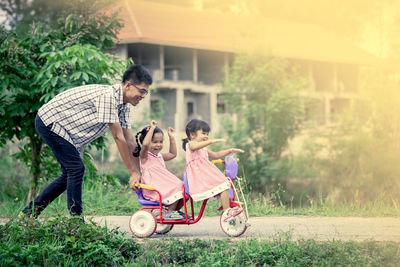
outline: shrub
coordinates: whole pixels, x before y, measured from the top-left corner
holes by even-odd
[[[83,225],[79,218],[74,218],[58,217],[42,223],[38,221],[33,222],[12,221],[4,225],[0,226],[0,266],[44,265],[48,266],[61,265],[92,266],[106,265],[109,266],[117,266],[128,263],[132,259],[136,257],[140,250],[140,247],[134,239],[128,239],[124,238],[125,234],[114,229],[109,229],[106,227],[101,227],[90,221]]]

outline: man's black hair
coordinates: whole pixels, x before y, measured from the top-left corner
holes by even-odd
[[[137,85],[142,83],[143,82],[148,85],[151,85],[153,81],[151,76],[148,70],[143,66],[138,64],[133,64],[135,65],[130,65],[123,75],[123,79],[122,81],[124,85],[127,81],[131,81],[133,84]]]

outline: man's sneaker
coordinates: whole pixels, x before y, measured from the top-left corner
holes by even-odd
[[[30,214],[25,214],[25,213],[21,211],[16,218],[18,220],[25,223],[35,224],[36,222],[36,218],[35,218]]]

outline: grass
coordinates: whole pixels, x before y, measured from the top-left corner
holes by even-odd
[[[248,194],[246,197],[250,216],[277,215],[309,215],[332,216],[369,216],[373,217],[384,216],[400,216],[400,204],[394,201],[389,205],[385,202],[383,198],[367,203],[362,203],[355,198],[350,202],[336,202],[331,199],[325,199],[321,198],[316,201],[309,200],[306,207],[295,207],[292,205],[285,205],[279,202],[277,203],[262,195],[252,196]],[[115,184],[111,184],[104,182],[99,182],[95,183],[84,183],[83,194],[84,215],[93,215],[97,216],[110,215],[130,215],[140,208],[137,198],[135,193],[126,186],[122,186]],[[14,217],[26,205],[21,198],[11,199],[4,197],[0,205],[0,217]],[[66,194],[63,194],[47,207],[42,215],[51,217],[55,214],[68,214],[66,204]],[[205,214],[207,216],[213,216],[221,214],[217,209],[222,205],[219,200],[212,200],[207,203]],[[202,202],[195,202],[195,212],[199,212]]]
[[[138,243],[135,238],[129,238],[117,230],[99,226],[90,221],[83,225],[79,220],[69,219],[61,216],[45,222],[26,223],[21,221],[11,221],[5,225],[0,225],[0,266],[19,266],[23,265],[36,266],[164,266],[400,266],[400,244],[391,242],[344,242],[340,241],[318,242],[311,240],[290,241],[290,237],[286,234],[267,240],[250,239],[240,240],[233,239],[217,240],[179,240],[167,236],[156,240],[149,239]]]
[[[192,240],[179,240],[173,239],[149,242],[142,245],[146,253],[139,255],[139,262],[146,266],[152,266],[160,263],[163,265],[184,266],[398,266],[400,253],[400,244],[392,243],[365,242],[361,243],[336,241],[319,243],[312,240],[306,240],[292,241],[288,240],[287,236],[283,236],[269,240],[262,240],[252,239],[236,241],[230,240],[216,240],[212,241]]]
[[[33,222],[12,221],[0,227],[0,266],[57,266],[61,265],[70,266],[95,266],[104,265],[119,266],[126,263],[130,259],[135,257],[140,249],[134,239],[124,238],[124,233],[121,233],[117,230],[99,226],[92,222],[84,224],[77,218],[58,217],[42,223],[38,221]]]

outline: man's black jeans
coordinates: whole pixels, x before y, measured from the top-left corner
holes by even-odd
[[[62,174],[50,184],[35,198],[33,202],[31,201],[28,206],[24,208],[23,212],[29,215],[38,216],[45,208],[49,204],[67,189],[67,199],[68,209],[73,216],[80,216],[82,212],[82,185],[84,172],[85,168],[79,153],[77,149],[73,145],[63,138],[51,131],[51,125],[46,127],[38,115],[35,117],[35,127],[40,136],[50,147],[61,166]]]

